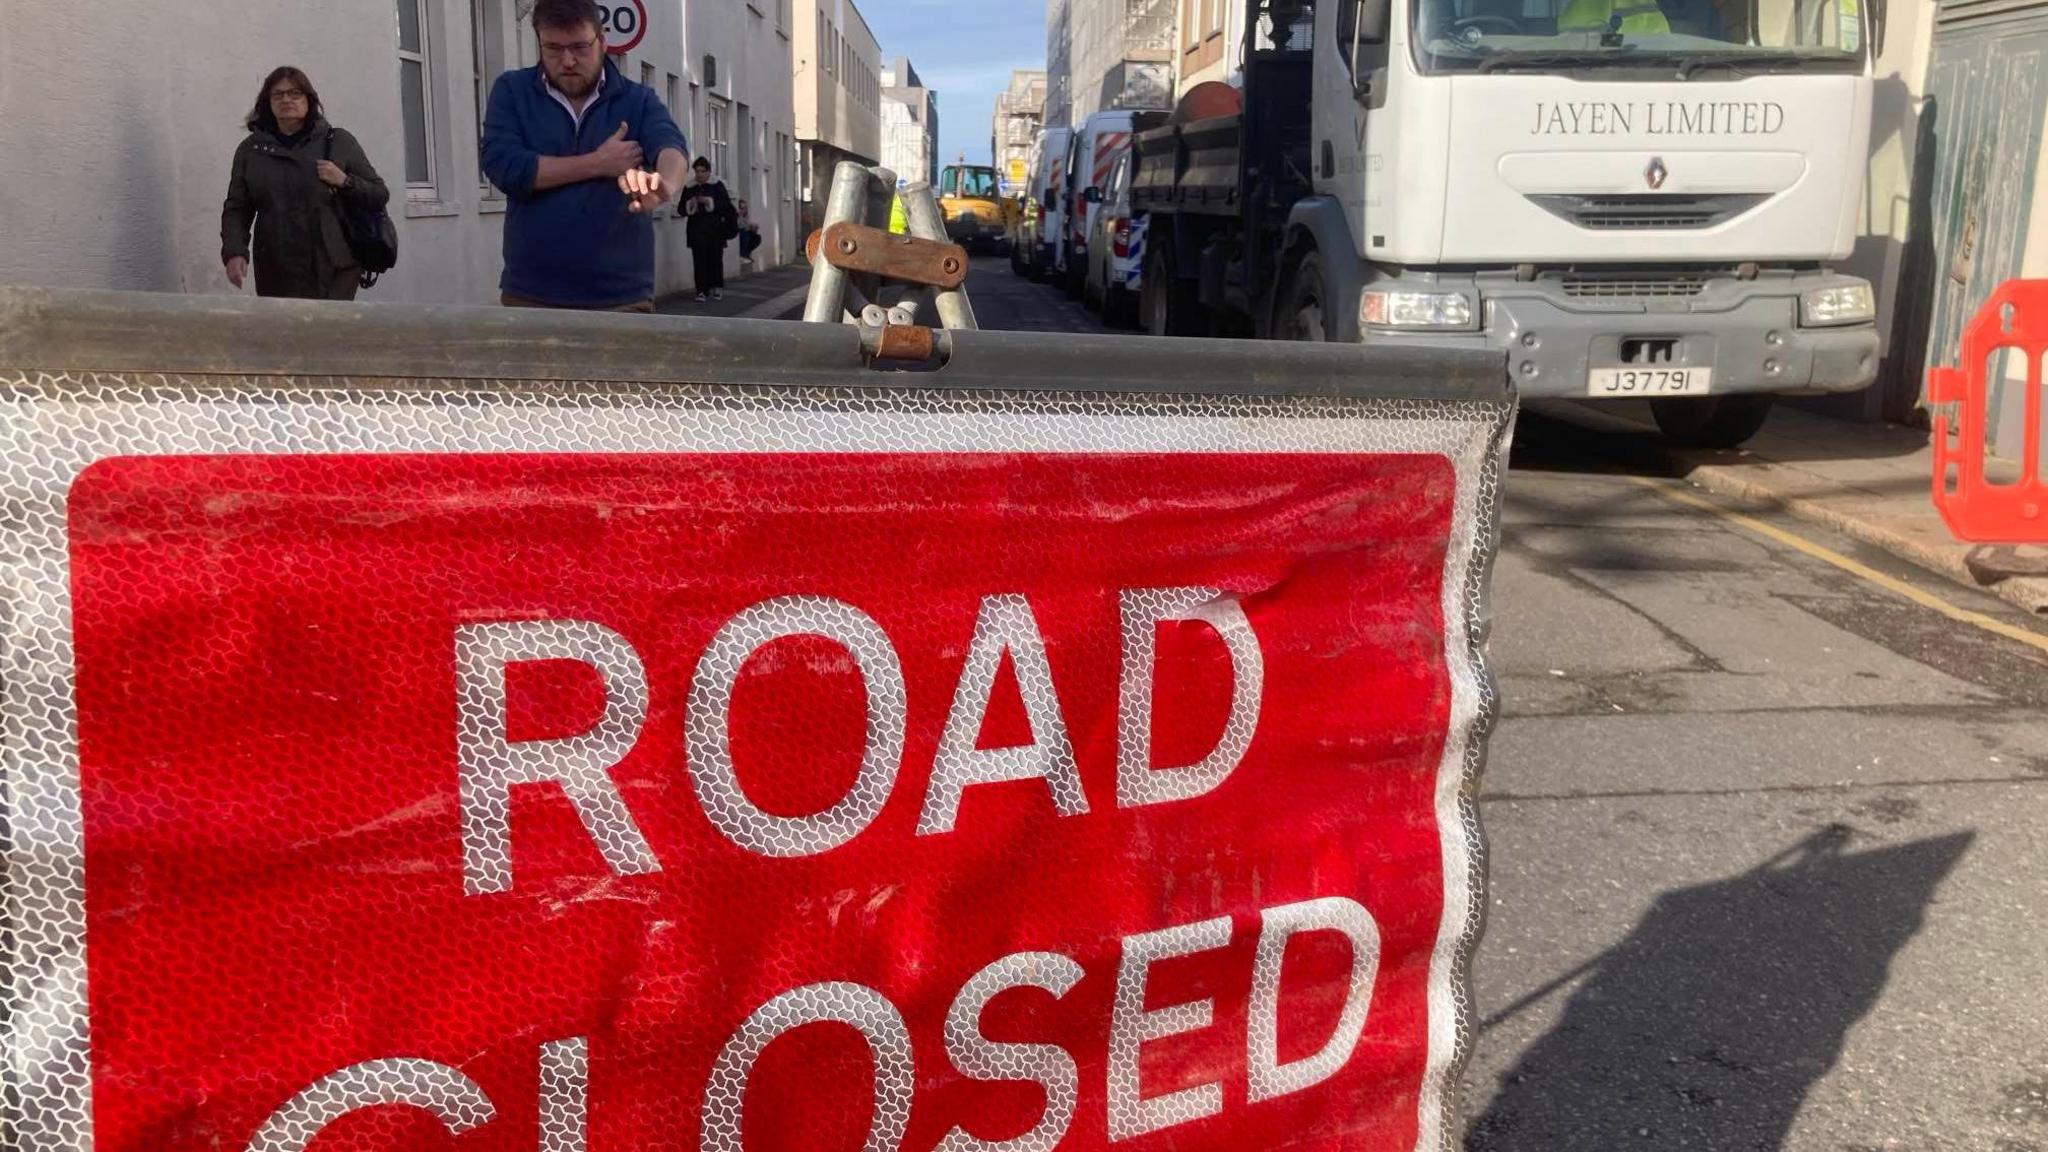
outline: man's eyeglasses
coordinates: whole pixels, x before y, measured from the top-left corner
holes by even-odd
[[[543,56],[550,60],[560,60],[566,57],[582,58],[591,55],[599,42],[595,39],[587,39],[582,41],[563,44],[542,43],[539,48]]]

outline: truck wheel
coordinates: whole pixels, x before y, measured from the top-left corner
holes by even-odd
[[[1074,259],[1070,248],[1066,269],[1061,277],[1061,287],[1068,297],[1079,300],[1085,292],[1086,272],[1085,265]]]
[[[1742,394],[1713,397],[1668,397],[1651,399],[1653,418],[1668,441],[1688,447],[1725,449],[1737,447],[1759,431],[1768,417],[1773,398],[1769,395]]]
[[[1275,317],[1274,334],[1279,339],[1322,342],[1329,340],[1319,253],[1311,251],[1302,256],[1290,273]]]
[[[1152,336],[1197,336],[1207,333],[1207,323],[1195,294],[1195,286],[1178,280],[1175,275],[1170,236],[1153,237],[1146,253],[1141,286],[1140,308],[1144,330]]]
[[[1029,274],[1027,266],[1024,261],[1021,247],[1013,244],[1010,248],[1009,261],[1013,276],[1020,277],[1025,277]]]

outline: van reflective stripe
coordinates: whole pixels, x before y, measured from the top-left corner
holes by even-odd
[[[1130,134],[1126,132],[1105,132],[1098,137],[1094,156],[1094,176],[1092,183],[1096,186],[1101,186],[1105,183],[1118,156],[1130,138]]]

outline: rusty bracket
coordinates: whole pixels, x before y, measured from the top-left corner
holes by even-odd
[[[904,235],[842,221],[828,225],[819,237],[816,251],[823,253],[830,264],[848,272],[873,274],[895,281],[926,285],[945,290],[957,289],[965,280],[969,266],[966,252],[959,245]]]
[[[859,326],[860,338],[864,358],[871,364],[880,361],[928,363],[936,359],[943,360],[949,347],[938,331],[921,325],[888,323],[880,326],[864,323]]]

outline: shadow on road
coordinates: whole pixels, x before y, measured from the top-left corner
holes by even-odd
[[[1690,1148],[1727,1152],[1779,1149],[1810,1088],[1837,1062],[1848,1030],[1872,1008],[1886,985],[1891,958],[1917,932],[1933,894],[1973,840],[1969,832],[1851,853],[1848,828],[1834,825],[1737,877],[1664,893],[1625,940],[1589,964],[1489,1019],[1483,1029],[1509,1017],[1583,974],[1557,1025],[1530,1047],[1468,1130],[1466,1152],[1606,1152],[1623,1147]]]

